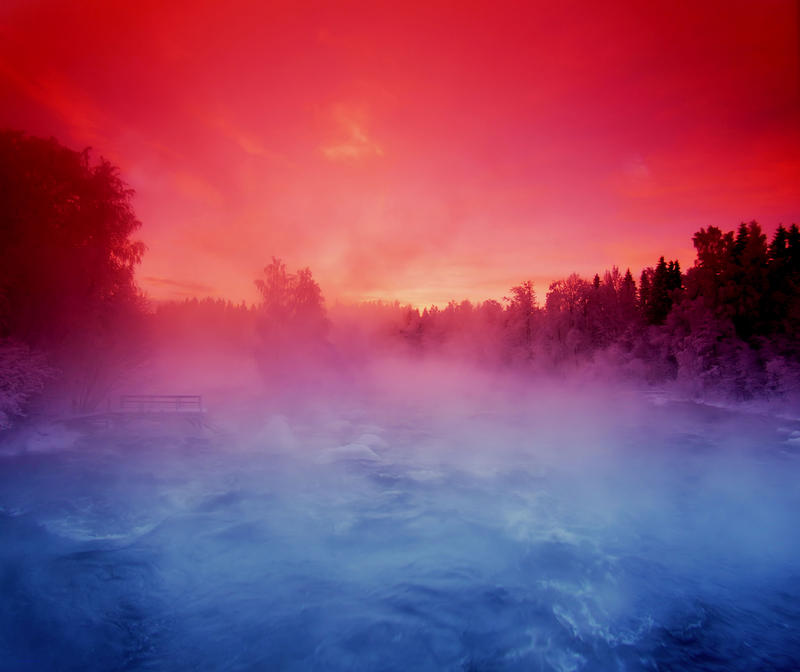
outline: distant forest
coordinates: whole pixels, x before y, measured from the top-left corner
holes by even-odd
[[[60,404],[64,412],[78,413],[95,408],[123,383],[128,372],[146,363],[151,349],[164,341],[232,349],[251,355],[267,381],[299,377],[313,385],[314,372],[374,353],[388,352],[413,356],[450,356],[483,365],[559,375],[582,371],[606,372],[652,384],[675,383],[694,396],[715,395],[736,399],[794,394],[800,391],[800,232],[797,225],[779,226],[770,240],[755,221],[726,232],[709,225],[692,237],[697,257],[688,270],[663,257],[637,275],[614,268],[588,279],[575,274],[551,284],[541,301],[529,280],[512,287],[502,303],[491,299],[475,305],[467,301],[423,309],[383,302],[326,308],[322,293],[309,268],[291,272],[275,257],[256,281],[262,300],[253,306],[209,299],[151,305],[135,284],[134,273],[146,249],[134,237],[140,226],[132,208],[132,192],[109,162],[18,131],[0,133],[0,429],[7,428],[33,408]]]

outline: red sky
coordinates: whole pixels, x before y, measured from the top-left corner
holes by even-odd
[[[800,222],[800,86],[797,1],[789,0],[702,2],[648,2],[402,3],[108,2],[5,0],[0,9],[0,125],[54,137],[75,149],[89,145],[114,162],[137,193],[135,205],[148,251],[137,278],[153,298],[205,295],[256,300],[253,278],[274,254],[292,267],[310,266],[328,299],[390,298],[421,304],[466,298],[501,298],[511,285],[531,277],[542,300],[550,281],[574,271],[589,276],[614,264],[638,271],[662,254],[692,262],[691,235],[701,226],[735,227],[742,220],[758,219],[769,232],[779,223]]]

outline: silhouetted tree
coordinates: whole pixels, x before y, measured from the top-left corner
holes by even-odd
[[[533,338],[536,307],[536,297],[532,281],[527,280],[511,288],[511,296],[503,299],[509,303],[507,310],[507,328],[511,347],[519,353],[526,359],[531,359],[533,355]]]
[[[725,284],[725,295],[721,297],[734,324],[738,335],[746,341],[765,332],[764,320],[766,311],[765,303],[769,301],[768,252],[766,238],[757,222],[753,221],[748,224],[741,223],[731,251],[731,258]]]
[[[648,323],[656,325],[663,324],[676,298],[676,292],[682,288],[682,278],[679,263],[675,261],[666,262],[664,257],[662,256],[652,273],[643,274],[640,286],[640,296],[646,296],[646,302],[643,306],[644,315]]]
[[[262,277],[256,279],[255,283],[263,299],[258,309],[257,331],[260,339],[258,358],[264,372],[269,377],[292,378],[297,379],[311,372],[325,349],[328,323],[321,290],[308,267],[290,274],[281,260],[273,257],[272,262],[264,268]]]
[[[619,293],[620,315],[626,326],[634,320],[636,315],[637,299],[637,295],[636,284],[629,268],[627,269],[621,285]]]
[[[661,256],[655,268],[652,279],[652,284],[650,288],[650,299],[646,316],[649,324],[662,324],[664,321],[671,307],[671,303],[669,295],[669,286],[668,269],[667,264],[663,256]]]
[[[547,346],[552,360],[556,362],[566,359],[576,361],[579,355],[591,347],[591,334],[588,328],[588,310],[591,294],[596,291],[590,283],[574,273],[565,279],[551,283],[546,299],[547,333]]]
[[[652,268],[644,268],[640,276],[638,300],[638,308],[641,315],[646,320],[650,308],[652,279],[654,272]]]
[[[725,282],[730,262],[731,251],[733,244],[733,232],[723,233],[719,228],[711,226],[706,229],[702,229],[693,236],[693,242],[697,255],[694,267],[687,281],[687,293],[690,299],[701,295],[706,306],[713,309],[720,304],[720,289]]]
[[[14,337],[36,346],[54,346],[108,318],[109,308],[123,302],[134,302],[138,294],[133,279],[135,266],[141,261],[144,245],[130,238],[140,226],[131,206],[132,191],[120,178],[117,169],[104,159],[92,165],[89,149],[77,153],[54,141],[30,137],[19,132],[3,131],[0,135],[0,292],[2,296],[0,324],[6,336]]]
[[[88,149],[78,153],[63,146],[53,139],[44,140],[13,131],[1,131],[0,140],[0,337],[18,340],[46,353],[62,373],[60,378],[75,406],[85,410],[105,397],[122,369],[140,357],[134,334],[141,324],[142,299],[134,282],[134,270],[144,251],[143,244],[130,238],[140,226],[131,205],[132,190],[122,181],[116,168],[103,158],[93,163]]]
[[[780,336],[785,340],[785,336],[800,334],[800,233],[796,224],[788,230],[782,225],[778,227],[768,250],[768,274],[769,291],[764,313],[765,326],[767,333]]]

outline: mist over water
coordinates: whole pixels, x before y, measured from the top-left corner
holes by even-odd
[[[208,428],[156,423],[82,432],[59,426],[21,431],[2,445],[0,487],[1,670],[116,670],[421,670],[792,669],[800,665],[800,576],[796,524],[800,501],[800,419],[673,400],[620,385],[525,379],[432,361],[383,358],[338,386],[334,379],[291,395],[232,394],[240,378],[208,397]]]
[[[617,3],[516,3],[509,9],[476,3],[169,3],[25,2],[0,2],[0,664],[0,672],[213,671],[800,670],[800,253],[796,2]]]

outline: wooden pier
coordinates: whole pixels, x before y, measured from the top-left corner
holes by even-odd
[[[175,414],[188,415],[197,414],[202,415],[204,411],[202,404],[202,397],[198,395],[122,395],[120,398],[119,407],[116,412],[122,414],[149,415],[160,416],[164,414]]]
[[[116,406],[109,401],[106,410],[72,417],[65,420],[69,425],[89,427],[108,427],[123,426],[137,421],[174,422],[187,422],[193,426],[200,427],[204,426],[206,413],[200,395],[121,395]]]

